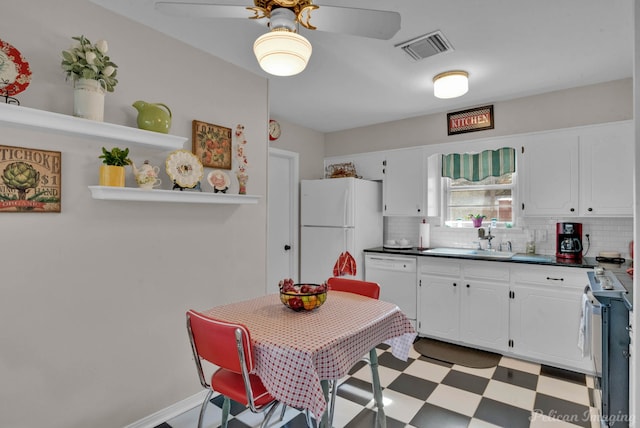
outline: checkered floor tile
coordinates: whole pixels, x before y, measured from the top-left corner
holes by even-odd
[[[593,381],[590,376],[502,356],[499,366],[488,369],[474,369],[430,359],[412,351],[407,362],[400,361],[391,355],[386,346],[379,346],[378,351],[380,365],[379,369],[388,428],[424,428],[429,427],[448,428],[469,427],[478,428],[501,427],[518,428],[522,427],[545,428],[595,428],[599,426],[596,412],[591,401]],[[335,410],[334,428],[370,428],[374,426],[375,408],[373,403],[370,368],[362,361],[352,369],[349,376],[340,380]],[[255,415],[236,403],[232,408],[228,428],[246,428],[259,426],[263,415]],[[274,416],[270,428],[303,428],[307,427],[304,414],[290,407],[281,422]],[[199,407],[159,425],[155,428],[192,428],[197,426]],[[217,395],[207,410],[204,424],[208,428],[220,427],[222,398]]]

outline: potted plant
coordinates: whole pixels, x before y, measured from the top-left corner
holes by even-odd
[[[125,187],[125,166],[131,164],[131,161],[128,156],[129,152],[129,148],[122,149],[115,147],[110,151],[103,147],[102,148],[102,154],[98,157],[103,160],[103,165],[100,166],[99,179],[99,184],[102,186],[108,186]]]
[[[93,44],[83,34],[82,36],[72,37],[77,43],[67,50],[62,51],[62,59],[61,66],[67,75],[67,79],[72,79],[74,86],[74,116],[99,121],[103,121],[104,107],[104,91],[113,92],[118,82],[116,78],[117,72],[117,66],[106,54],[109,46],[105,40],[100,40]]]
[[[479,214],[473,215],[475,214],[470,214],[469,213],[468,218],[472,220],[474,228],[475,227],[480,227],[482,224],[483,219],[487,218],[485,217],[487,216]]]

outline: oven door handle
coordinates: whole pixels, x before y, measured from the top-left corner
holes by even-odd
[[[593,309],[598,309],[598,311],[600,310],[602,305],[601,304],[598,300],[593,294],[590,288],[587,287],[585,290],[585,293],[589,302]]]

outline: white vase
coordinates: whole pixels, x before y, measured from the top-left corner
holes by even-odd
[[[85,79],[78,79],[74,81],[74,110],[73,115],[79,117],[97,121],[103,121],[104,111],[104,103],[105,89],[99,80]]]

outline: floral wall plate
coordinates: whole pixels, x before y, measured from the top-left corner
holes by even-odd
[[[229,175],[224,172],[220,170],[214,170],[208,174],[207,179],[209,183],[214,189],[214,191],[219,192],[226,192],[230,184],[230,179]]]
[[[31,79],[31,72],[29,64],[18,50],[10,44],[0,39],[0,96],[13,96],[20,93],[26,89],[30,83]]]
[[[182,187],[189,188],[196,186],[202,178],[204,174],[203,165],[195,155],[188,151],[184,150],[177,150],[170,153],[166,160],[166,171],[169,177],[177,184]]]

